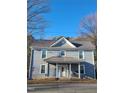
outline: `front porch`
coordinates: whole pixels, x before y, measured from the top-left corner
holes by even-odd
[[[72,69],[76,71],[77,70],[76,66],[78,66],[78,78],[80,78],[80,62],[79,64],[70,64],[72,63],[68,64],[60,64],[56,63],[56,78],[69,78],[76,77],[76,74],[74,77]],[[71,66],[73,65],[73,67]]]
[[[80,80],[81,76],[81,75],[82,70],[84,74],[84,67],[85,66],[81,65],[81,63],[48,63],[48,78],[50,76],[49,72],[50,74],[50,66],[49,65],[51,64],[55,66],[55,78],[62,78],[60,79],[64,78],[62,79],[67,78],[79,78]]]
[[[45,60],[48,64],[48,77],[50,77],[50,72],[52,71],[49,71],[53,68],[50,68],[50,65],[53,65],[54,69],[53,73],[52,74],[54,73],[55,78],[79,78],[79,80],[84,73],[85,75],[85,67],[82,63],[82,60],[77,59],[72,57],[52,57],[50,58],[49,58]]]

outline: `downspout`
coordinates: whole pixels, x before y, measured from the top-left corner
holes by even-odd
[[[31,80],[32,78],[32,73],[33,63],[33,59],[34,51],[31,47],[31,54],[29,67],[29,78],[27,79]]]

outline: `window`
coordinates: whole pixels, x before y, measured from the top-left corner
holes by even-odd
[[[65,51],[63,50],[61,51],[60,52],[60,56],[65,56]]]
[[[43,73],[44,75],[45,71],[45,65],[41,65],[41,73]]]
[[[80,59],[84,59],[84,51],[79,51],[79,57]]]
[[[46,58],[46,54],[47,50],[43,49],[42,52],[42,58]]]
[[[83,51],[79,51],[79,58],[82,59],[83,57]]]

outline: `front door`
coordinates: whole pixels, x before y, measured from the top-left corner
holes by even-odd
[[[62,73],[62,77],[66,77],[66,67],[64,66],[63,65],[61,69]]]
[[[59,73],[59,77],[68,77],[68,66],[66,65],[59,65],[58,71]]]

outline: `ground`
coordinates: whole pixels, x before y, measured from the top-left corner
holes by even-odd
[[[95,84],[89,84],[77,83],[73,83],[69,84],[71,83],[65,84],[64,83],[62,84],[53,85],[45,86],[40,85],[36,86],[38,85],[32,86],[28,86],[29,90],[27,93],[97,93],[97,85]]]

